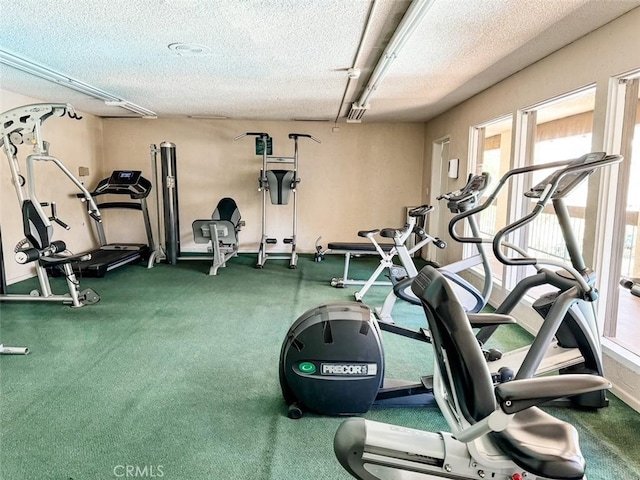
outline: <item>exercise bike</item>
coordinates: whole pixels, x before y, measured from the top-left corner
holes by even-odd
[[[362,301],[369,288],[375,284],[376,280],[386,268],[392,285],[402,278],[418,275],[412,256],[415,252],[419,252],[423,247],[431,243],[441,249],[446,248],[446,243],[437,237],[433,237],[426,232],[423,227],[427,215],[433,210],[434,206],[422,205],[408,210],[408,222],[400,229],[388,228],[358,231],[358,236],[368,239],[381,257],[379,265],[361,289],[354,294],[356,301]],[[376,240],[377,235],[392,240],[391,248],[386,248]],[[407,242],[413,234],[420,240],[409,249]],[[401,265],[394,264],[394,259],[397,255]]]
[[[598,169],[622,161],[622,156],[595,152],[574,159],[511,170],[503,176],[496,188],[482,205],[458,215],[451,220],[449,230],[453,239],[465,243],[479,243],[484,240],[479,237],[463,237],[456,232],[456,225],[467,217],[478,214],[491,205],[510,178],[535,171],[556,168],[549,176],[525,193],[526,197],[537,201],[530,213],[501,229],[493,239],[493,252],[498,260],[507,266],[533,266],[537,273],[521,280],[495,310],[495,314],[510,314],[532,288],[549,284],[558,290],[541,296],[531,306],[544,320],[531,346],[506,353],[490,364],[492,370],[512,369],[517,380],[554,372],[562,374],[581,373],[603,376],[603,369],[600,336],[593,303],[599,297],[595,286],[596,274],[586,266],[579,244],[571,227],[569,211],[564,198]],[[528,252],[506,241],[508,235],[532,223],[550,202],[553,206],[572,265],[560,260],[530,257]],[[570,405],[586,408],[601,408],[609,405],[604,390],[572,396],[568,401]],[[475,336],[481,344],[485,344],[499,326],[492,325],[481,328]],[[503,248],[517,252],[517,256],[511,258],[505,254]]]
[[[438,268],[449,281],[466,311],[472,313],[479,313],[485,307],[490,297],[493,285],[493,278],[488,257],[482,243],[476,245],[477,253],[470,257]],[[480,175],[469,175],[468,181],[462,189],[440,195],[437,200],[447,200],[447,207],[451,213],[456,214],[470,210],[478,205],[478,200],[489,184],[489,176],[487,172]],[[417,275],[417,270],[414,266],[413,269],[405,269],[404,278],[392,278],[394,286],[391,292],[387,296],[382,307],[375,310],[379,320],[386,322],[393,322],[392,312],[396,299],[399,298],[415,305],[420,305],[419,300],[412,294],[410,289],[411,279]],[[482,264],[484,276],[482,292],[469,282],[458,274],[473,267]],[[480,230],[475,216],[469,216],[467,221],[473,236],[480,237]],[[402,232],[394,231],[393,235],[398,235]],[[414,262],[409,258],[412,267]]]
[[[357,479],[368,480],[488,479],[521,480],[526,479],[583,479],[585,471],[585,460],[580,451],[578,433],[574,427],[540,410],[537,406],[557,398],[600,391],[612,387],[606,379],[591,375],[568,375],[523,379],[494,385],[480,348],[471,328],[470,320],[449,284],[440,272],[428,264],[412,282],[413,293],[420,299],[432,333],[435,360],[434,377],[434,392],[436,401],[452,432],[434,433],[356,418],[346,420],[339,426],[334,438],[334,450],[336,457],[345,470]]]

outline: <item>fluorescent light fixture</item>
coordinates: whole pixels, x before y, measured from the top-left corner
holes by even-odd
[[[398,55],[406,43],[421,23],[434,1],[435,0],[413,0],[376,65],[361,96],[358,101],[353,103],[347,117],[349,121],[355,122],[360,121],[365,112],[369,107],[368,103],[371,96],[378,86],[386,74],[390,66]]]
[[[19,56],[2,49],[0,49],[0,63],[40,78],[73,90],[88,96],[104,101],[106,105],[117,106],[125,109],[142,116],[151,118],[156,117],[156,113],[113,94],[61,73],[46,66]]]

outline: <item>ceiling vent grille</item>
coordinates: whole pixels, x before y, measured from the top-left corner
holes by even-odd
[[[363,116],[366,111],[369,107],[369,105],[361,106],[353,103],[348,113],[347,118],[347,123],[360,123]]]
[[[198,44],[182,43],[173,43],[167,46],[170,51],[179,56],[187,57],[204,56],[212,56],[213,54],[212,50],[208,47],[203,45]]]

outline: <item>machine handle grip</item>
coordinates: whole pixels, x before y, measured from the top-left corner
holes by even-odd
[[[101,216],[98,212],[94,211],[89,211],[88,213],[96,222],[101,223],[102,221]]]
[[[56,217],[52,218],[50,218],[50,220],[55,222],[59,225],[66,230],[70,230],[70,226],[58,218]]]
[[[40,253],[37,249],[33,248],[22,250],[15,252],[15,259],[17,263],[22,265],[36,261],[40,258]]]
[[[18,264],[26,264],[37,260],[43,257],[49,257],[59,252],[66,250],[66,246],[65,241],[53,241],[48,247],[41,250],[35,248],[31,248],[15,251],[15,259]]]
[[[288,136],[289,139],[293,139],[296,140],[301,137],[304,138],[308,138],[313,140],[318,143],[322,142],[318,139],[309,134],[295,133],[289,133]]]
[[[269,134],[265,132],[246,132],[235,137],[234,140],[235,141],[246,136],[254,136],[262,138],[269,138]]]

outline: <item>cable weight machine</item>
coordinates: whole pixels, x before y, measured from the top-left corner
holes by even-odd
[[[11,176],[22,215],[24,239],[17,244],[14,250],[14,258],[16,262],[23,265],[33,263],[40,286],[40,290],[34,290],[28,294],[15,294],[7,292],[4,268],[0,273],[0,301],[29,301],[60,302],[78,308],[98,302],[101,297],[91,289],[80,290],[79,281],[72,268],[72,264],[91,258],[89,253],[68,254],[65,242],[53,239],[54,232],[53,221],[68,230],[69,226],[57,218],[54,202],[39,202],[36,190],[36,163],[48,163],[53,165],[67,177],[81,193],[87,203],[89,215],[97,222],[101,222],[101,214],[91,195],[83,185],[59,159],[49,154],[49,143],[42,136],[42,123],[49,118],[66,116],[75,120],[81,120],[71,105],[59,103],[42,103],[22,106],[0,114],[0,147],[8,159]],[[69,292],[65,294],[53,294],[47,270],[52,268],[62,270]],[[21,172],[18,151],[19,146],[32,147],[25,159],[26,171],[24,176]],[[47,206],[52,207],[50,216],[43,209]]]
[[[321,141],[309,134],[289,133],[288,137],[294,141],[294,153],[292,157],[286,157],[272,156],[272,149],[273,145],[272,138],[267,132],[247,132],[234,138],[234,142],[246,136],[254,136],[256,155],[262,155],[262,167],[258,181],[258,191],[262,191],[262,227],[261,238],[256,268],[262,269],[268,259],[282,259],[289,260],[289,268],[293,269],[297,267],[296,237],[297,233],[297,186],[301,180],[298,176],[298,138],[308,138],[320,144]],[[290,245],[290,253],[279,255],[267,254],[267,245],[277,245],[277,239],[267,235],[267,195],[272,205],[288,205],[290,194],[293,194],[292,217],[292,236],[283,239],[283,243]],[[288,169],[269,169],[269,165],[293,165]]]

